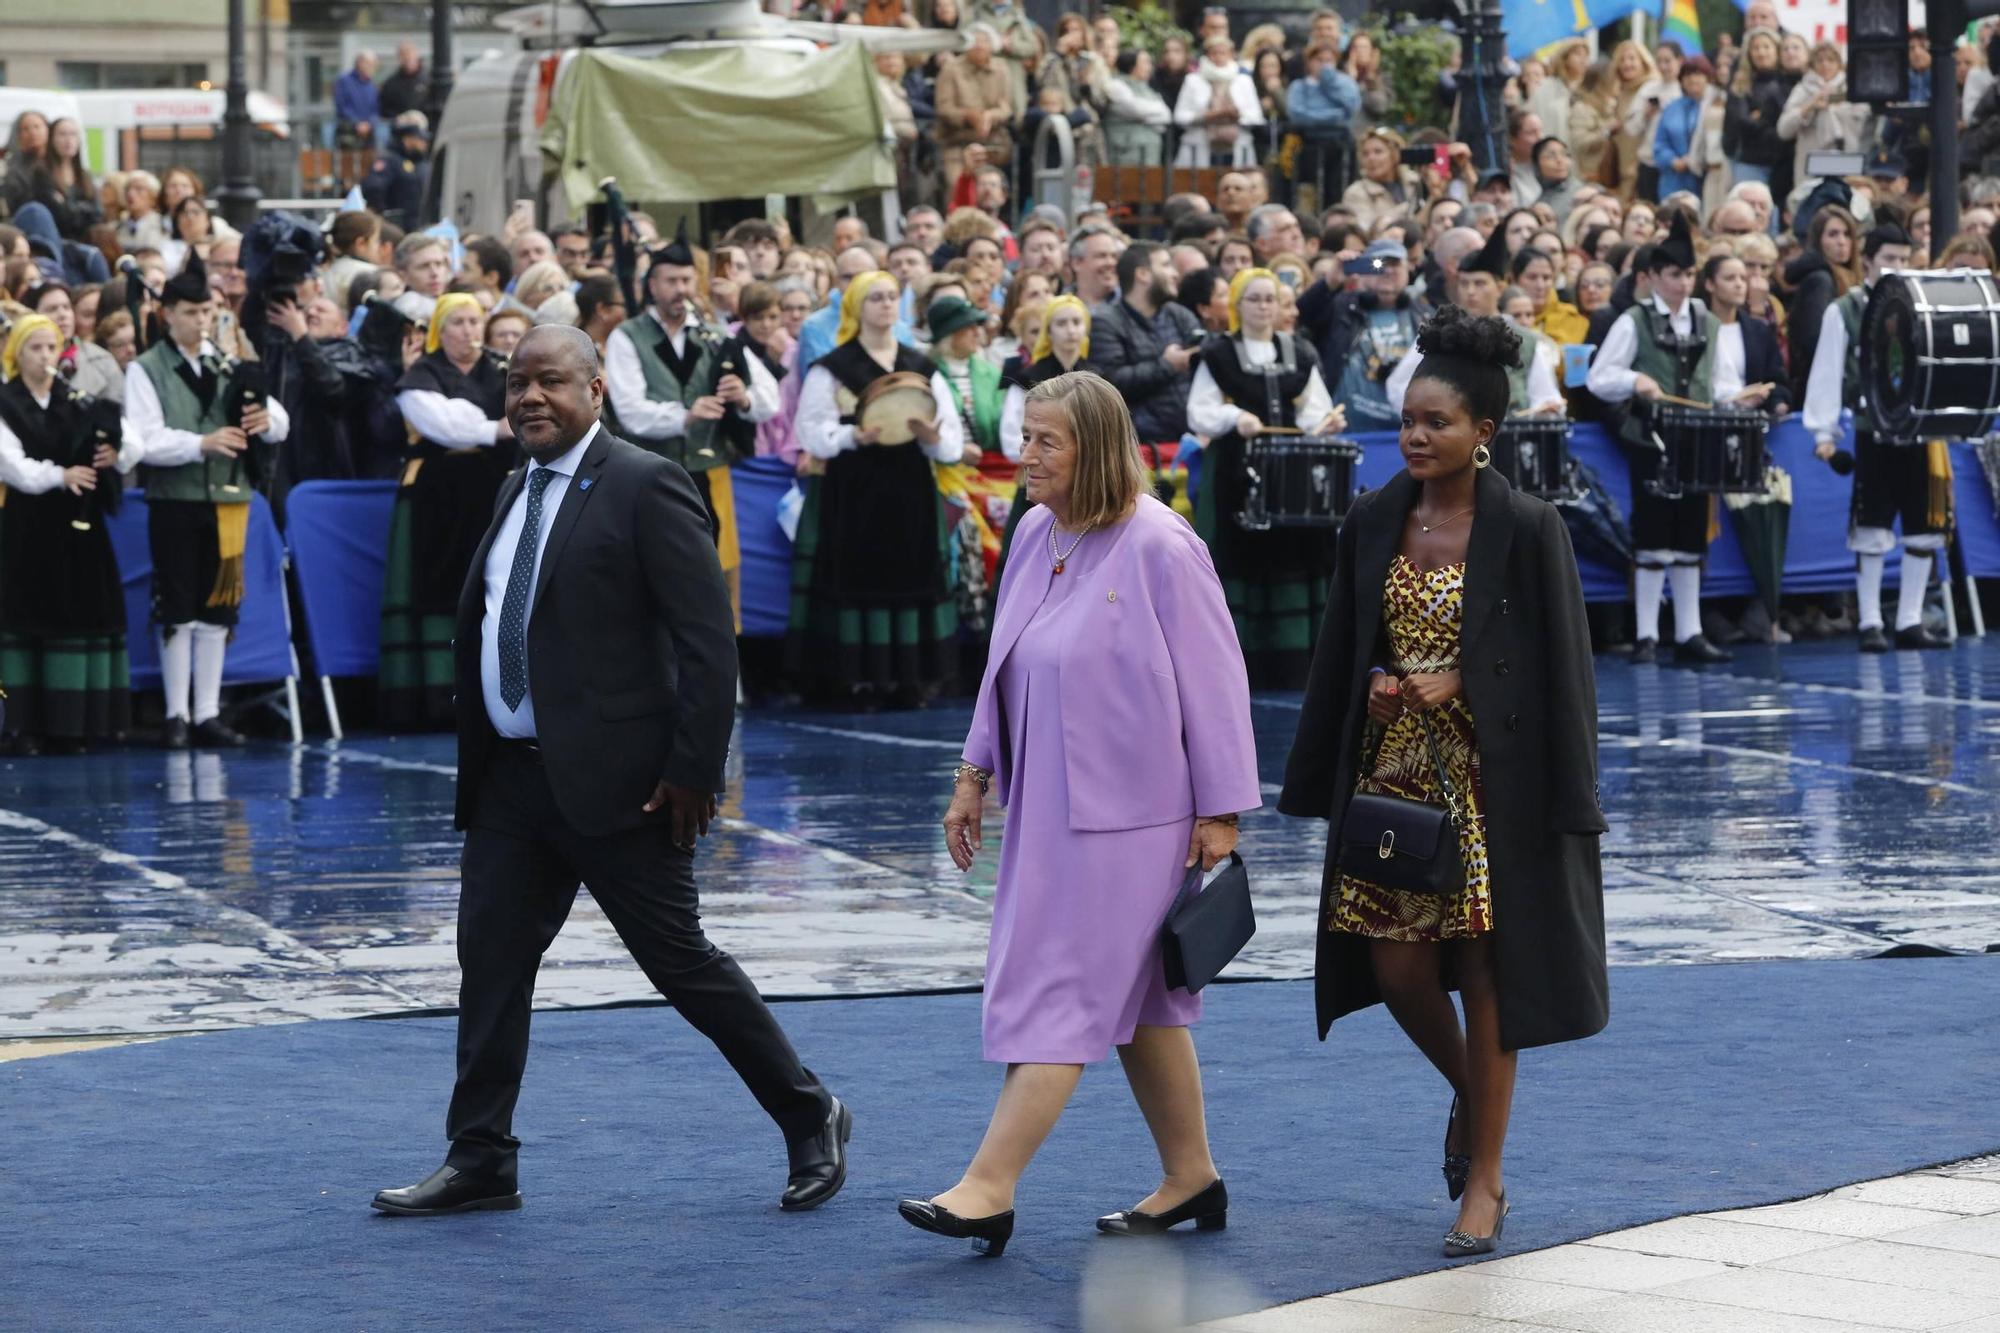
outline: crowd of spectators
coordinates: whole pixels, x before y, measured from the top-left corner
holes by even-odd
[[[1501,233],[1508,276],[1497,301],[1559,375],[1572,417],[1601,412],[1562,349],[1601,345],[1617,313],[1648,299],[1648,252],[1678,218],[1690,224],[1711,305],[1767,327],[1791,401],[1800,401],[1825,308],[1860,280],[1862,238],[1885,221],[1909,232],[1917,266],[1992,266],[2000,142],[2000,46],[1989,23],[1948,75],[1930,69],[1924,34],[1912,34],[1913,102],[1955,93],[1966,128],[1959,232],[1933,236],[1926,197],[1928,142],[1922,121],[1845,100],[1841,48],[1782,32],[1771,0],[1752,0],[1744,34],[1703,53],[1624,42],[1599,55],[1579,40],[1522,63],[1506,84],[1505,161],[1483,172],[1452,134],[1456,80],[1447,69],[1429,127],[1396,123],[1377,34],[1320,11],[1300,42],[1272,24],[1233,34],[1225,10],[1206,11],[1198,34],[1135,50],[1113,18],[1066,15],[1049,35],[1006,0],[933,0],[925,24],[966,30],[965,50],[910,64],[889,53],[876,59],[891,122],[934,187],[880,238],[854,214],[805,240],[781,217],[750,219],[695,244],[686,307],[704,335],[756,355],[778,386],[777,409],[731,434],[741,452],[777,456],[811,474],[797,419],[802,381],[835,344],[850,282],[887,273],[897,288],[896,340],[945,366],[966,427],[958,470],[1019,451],[973,391],[1016,383],[1046,353],[1049,313],[1067,296],[1088,318],[1081,360],[1121,390],[1146,443],[1180,441],[1205,340],[1234,331],[1245,272],[1268,274],[1276,289],[1276,328],[1310,344],[1352,427],[1394,427],[1386,386],[1426,310],[1454,296],[1461,264]],[[11,128],[0,191],[0,313],[47,312],[65,336],[64,372],[93,394],[117,397],[122,369],[158,332],[153,293],[198,258],[219,303],[215,343],[231,356],[275,362],[268,382],[296,426],[263,481],[280,507],[286,487],[314,478],[396,478],[406,465],[401,377],[422,355],[439,300],[460,293],[477,305],[479,356],[502,359],[533,323],[577,324],[600,345],[653,299],[643,264],[660,231],[643,212],[632,219],[642,267],[629,285],[614,273],[612,237],[571,221],[545,229],[518,211],[499,234],[443,238],[420,229],[404,178],[424,171],[421,64],[406,50],[397,76],[376,87],[372,58],[341,81],[343,136],[381,146],[389,179],[371,207],[334,215],[314,271],[269,299],[250,299],[237,235],[207,203],[204,183],[185,168],[89,175],[75,122],[24,112]],[[1200,167],[1213,188],[1158,200],[1159,231],[1140,236],[1125,201],[1086,202],[1073,213],[1020,197],[1019,153],[1043,116],[1067,117],[1091,162]],[[1811,155],[1832,148],[1864,154],[1864,175],[1815,177]],[[957,537],[992,551],[1007,520],[1004,496]],[[844,21],[918,24],[898,0],[850,8]],[[949,302],[949,350],[941,349],[931,320]]]

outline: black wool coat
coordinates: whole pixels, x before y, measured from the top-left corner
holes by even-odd
[[[1598,804],[1596,706],[1593,663],[1580,580],[1566,527],[1554,506],[1516,491],[1493,470],[1479,473],[1467,555],[1460,670],[1480,754],[1493,908],[1502,1047],[1510,1050],[1584,1038],[1604,1028],[1609,1013],[1598,836],[1607,828]],[[1334,580],[1278,807],[1284,814],[1330,820],[1316,963],[1317,1019],[1322,1040],[1336,1018],[1379,1001],[1365,937],[1324,929],[1338,884],[1333,843],[1356,785],[1371,667],[1386,661],[1383,585],[1420,486],[1405,472],[1356,501],[1338,538]]]

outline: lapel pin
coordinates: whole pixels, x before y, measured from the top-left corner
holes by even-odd
[[[1117,600],[1117,595],[1114,589],[1107,592],[1107,601],[1114,604]]]
[[[589,490],[595,479],[586,478],[579,481],[579,491],[585,491]]]

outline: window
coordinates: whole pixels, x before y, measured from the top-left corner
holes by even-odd
[[[57,86],[63,90],[88,91],[108,89],[191,89],[209,77],[206,63],[173,63],[62,61],[57,63]]]

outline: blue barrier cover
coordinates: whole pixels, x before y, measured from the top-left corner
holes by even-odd
[[[742,561],[739,576],[742,611],[742,634],[747,637],[784,637],[789,613],[793,546],[777,522],[778,506],[795,482],[795,468],[778,457],[757,457],[732,465],[733,487]]]
[[[371,677],[378,671],[380,618],[388,540],[398,481],[313,481],[300,484],[288,494],[288,537],[314,671],[321,675],[337,677]]]
[[[292,675],[292,654],[286,619],[283,548],[268,504],[261,495],[253,495],[245,556],[245,595],[239,624],[225,654],[223,683],[231,685],[273,682]],[[156,689],[161,681],[157,633],[151,622],[151,566],[148,539],[148,511],[142,491],[128,491],[118,513],[105,521],[120,571],[127,614],[132,688]]]

